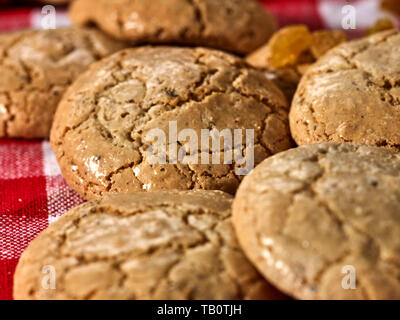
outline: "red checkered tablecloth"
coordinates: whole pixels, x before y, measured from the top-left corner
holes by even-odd
[[[12,295],[12,276],[20,255],[31,240],[41,231],[63,213],[83,201],[77,194],[68,187],[62,177],[48,141],[22,141],[0,140],[0,299],[10,299]]]
[[[69,209],[83,201],[77,194],[68,187],[62,177],[48,141],[0,140],[0,299],[12,299],[12,278],[16,265],[21,254],[28,244],[36,235]],[[299,23],[307,23],[312,29],[327,28],[341,28],[341,8],[348,2],[340,0],[260,0],[278,18],[280,25]],[[34,27],[40,27],[41,10],[40,9],[24,9],[0,11],[0,31]],[[383,14],[379,9],[379,0],[356,0],[351,2],[356,8],[358,17],[359,31],[370,25]],[[58,26],[69,24],[65,11],[57,10],[57,18]]]

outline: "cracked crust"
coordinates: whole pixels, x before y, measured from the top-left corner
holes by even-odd
[[[361,40],[349,42],[332,50],[315,64],[303,77],[293,100],[290,115],[290,124],[292,135],[299,145],[324,141],[347,142],[354,142],[400,150],[400,53],[398,49],[400,45],[400,32],[392,30],[376,34]]]
[[[99,200],[94,200],[74,208],[38,236],[23,253],[15,274],[14,297],[18,299],[276,299],[284,297],[263,279],[247,260],[241,250],[236,240],[231,223],[231,196],[218,191],[162,192],[110,195]],[[43,266],[54,266],[56,274],[56,290],[47,290],[42,288]]]
[[[72,82],[89,64],[123,48],[122,43],[112,40],[98,31],[90,29],[66,28],[53,30],[22,31],[0,35],[0,137],[23,138],[48,138],[54,114],[58,103],[66,89]]]
[[[178,132],[187,128],[195,130],[200,140],[202,129],[255,129],[255,143],[254,151],[256,164],[271,155],[290,148],[292,143],[288,126],[287,103],[281,91],[261,72],[247,66],[241,59],[215,50],[165,47],[145,47],[137,49],[126,49],[94,65],[73,84],[64,97],[58,108],[52,130],[51,142],[66,181],[85,198],[93,198],[109,192],[147,191],[165,189],[197,189],[220,190],[234,194],[241,180],[235,173],[235,168],[242,166],[236,163],[207,165],[203,164],[149,164],[146,150],[151,144],[143,139],[149,131],[156,128],[163,130],[169,139],[169,121],[177,121]],[[246,151],[244,138],[241,146]]]
[[[70,7],[70,16],[77,25],[86,25],[94,23],[106,32],[119,39],[130,40],[138,44],[179,44],[210,47],[242,54],[249,53],[265,43],[276,29],[276,23],[272,16],[254,0],[151,0],[138,0],[134,1],[128,0],[75,0]]]
[[[262,274],[285,293],[300,299],[400,299],[400,181],[400,153],[375,147],[355,144],[323,143],[304,146],[281,153],[266,160],[255,169],[252,174],[245,178],[237,193],[233,208],[233,222],[240,242],[246,254]],[[356,271],[356,290],[346,290],[342,289],[342,281],[346,274],[342,274],[342,268],[347,265],[354,266]]]

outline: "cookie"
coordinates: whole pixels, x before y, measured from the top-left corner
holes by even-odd
[[[240,242],[247,256],[262,274],[285,293],[300,299],[400,299],[400,237],[400,153],[381,148],[356,144],[323,143],[304,146],[281,153],[266,160],[244,179],[233,205],[233,222]]]
[[[284,296],[266,282],[247,260],[238,245],[231,223],[231,196],[217,191],[193,191],[175,192],[164,192],[123,194],[107,196],[99,200],[94,200],[72,209],[37,237],[23,253],[15,273],[14,295],[16,299],[197,299],[278,299]],[[55,278],[42,280],[47,275],[42,272],[43,268],[53,271]]]
[[[296,142],[301,145],[305,144],[325,141],[346,142],[354,142],[400,150],[400,114],[398,110],[400,103],[400,54],[397,49],[400,44],[400,34],[396,29],[376,34],[364,39],[345,43],[331,50],[306,72],[300,83],[293,101],[290,116],[290,125],[292,134]]]
[[[98,0],[75,0],[70,7],[70,17],[79,26],[95,24],[109,34],[119,39],[131,41],[136,44],[179,44],[210,47],[242,54],[250,52],[267,42],[269,38],[276,28],[276,23],[272,16],[254,0],[155,0],[124,0],[120,1]]]
[[[244,174],[252,169],[252,157],[255,165],[270,155],[290,148],[292,144],[287,119],[288,108],[283,94],[262,72],[247,66],[243,60],[222,52],[202,48],[144,47],[121,51],[95,64],[72,85],[59,105],[51,134],[51,143],[64,176],[69,185],[87,199],[95,198],[106,193],[176,189],[184,190],[197,189],[221,190],[234,194]],[[225,131],[227,140],[219,133],[220,146],[203,133]],[[164,134],[163,140],[150,139],[155,130]],[[246,158],[246,164],[233,155],[232,150]],[[185,155],[190,152],[191,159],[180,157],[183,150]],[[188,148],[188,134],[194,145]],[[153,161],[153,153],[158,154],[157,161]],[[232,139],[229,147],[229,135]]]
[[[113,40],[96,30],[75,28],[65,28],[53,30],[19,31],[0,35],[0,137],[21,138],[48,138],[53,117],[58,103],[66,89],[77,76],[93,62],[125,47],[121,42]]]

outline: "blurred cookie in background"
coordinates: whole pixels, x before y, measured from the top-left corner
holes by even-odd
[[[52,30],[32,30],[0,34],[0,137],[19,138],[44,138],[48,137],[54,114],[59,101],[66,89],[80,73],[84,71],[91,63],[125,47],[122,42],[112,39],[97,30],[71,27]]]
[[[203,46],[244,54],[249,53],[265,43],[276,29],[275,19],[255,0],[172,0],[168,1],[162,0],[125,0],[119,1],[97,0],[74,0],[70,8],[70,14],[72,21],[80,26],[94,24],[104,31],[118,39],[127,40],[137,44],[177,44]]]

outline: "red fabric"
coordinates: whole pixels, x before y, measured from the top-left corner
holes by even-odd
[[[53,221],[68,210],[83,201],[77,194],[68,187],[62,177],[48,142],[43,141],[0,140],[0,299],[12,299],[12,278],[18,260],[22,252],[33,238]],[[346,0],[260,0],[278,19],[280,25],[299,23],[306,23],[313,29],[329,27],[333,23],[329,16],[329,6],[337,4],[346,5]],[[39,26],[41,12],[37,9],[20,9],[9,11],[0,11],[0,31]],[[360,3],[367,0],[356,0],[351,3]],[[64,15],[63,11],[57,10],[57,14]],[[369,2],[378,0],[368,0]]]
[[[61,214],[83,201],[77,194],[68,187],[59,172],[47,141],[0,140],[0,299],[12,299],[12,278],[19,256],[33,238],[44,229]]]
[[[0,30],[2,31],[20,29],[28,28],[31,26],[31,22],[30,18],[32,13],[32,9],[19,9],[17,10],[6,10],[2,12],[0,12]]]
[[[291,24],[308,24],[311,29],[320,29],[324,27],[324,23],[318,11],[318,0],[288,0],[284,1],[280,0],[262,0],[261,3],[264,4],[273,15],[278,18],[279,25],[283,26]]]

